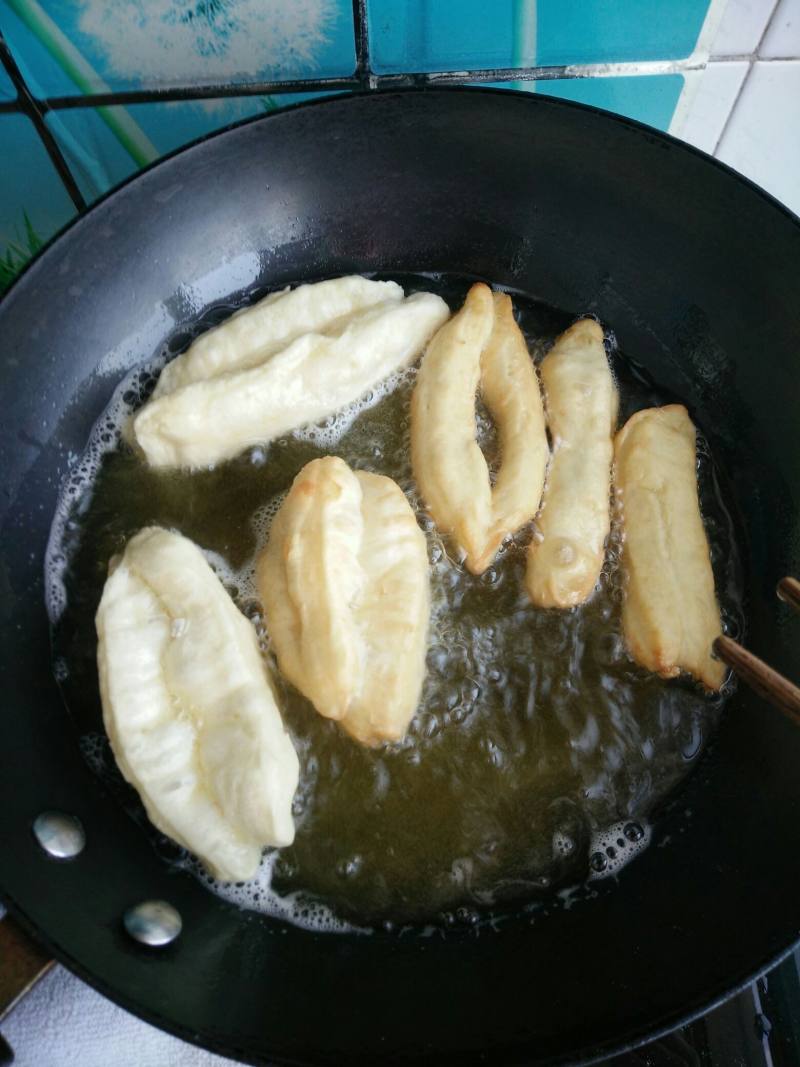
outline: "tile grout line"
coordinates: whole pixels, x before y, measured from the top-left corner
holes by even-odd
[[[692,52],[689,57],[690,63],[682,72],[683,84],[673,110],[672,116],[667,127],[667,132],[678,137],[682,136],[699,91],[702,79],[702,72],[706,70],[712,48],[728,5],[728,0],[710,0]]]
[[[731,123],[745,88],[749,81],[755,65],[759,58],[759,52],[779,5],[780,0],[773,0],[772,9],[754,49],[748,58],[748,69],[740,85],[711,154],[716,157]]]
[[[753,59],[756,58],[759,63],[786,62],[800,62],[800,55],[774,56],[755,56],[752,54],[724,55],[709,57],[708,65],[738,62],[748,62]]]
[[[755,59],[752,55],[748,60],[748,69],[737,91],[719,135],[710,154],[716,157],[721,144],[730,125],[744,89],[750,78],[755,63]]]
[[[47,125],[45,113],[38,99],[32,94],[28,85],[5,38],[0,32],[0,69],[4,69],[17,92],[16,105],[18,114],[24,115],[33,125],[40,145],[45,151],[64,189],[78,213],[84,211],[87,205],[84,197],[57,140],[52,130]]]

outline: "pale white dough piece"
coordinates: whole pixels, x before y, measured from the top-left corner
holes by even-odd
[[[133,537],[108,577],[96,617],[99,677],[105,727],[121,772],[139,793],[153,825],[198,856],[218,879],[241,882],[255,874],[265,845],[289,846],[295,836],[291,807],[299,772],[298,758],[281,718],[253,627],[235,606],[196,545],[180,535],[150,526]]]
[[[604,348],[602,327],[594,320],[583,318],[562,334],[543,361],[541,367],[552,453],[538,524],[541,539],[530,542],[525,585],[535,606],[565,608],[584,602],[595,588],[603,565],[606,539],[610,529],[610,488],[614,433],[618,408],[618,395]]]
[[[336,332],[303,334],[259,365],[199,380],[148,402],[133,419],[133,435],[150,465],[157,467],[207,467],[232,457],[251,445],[267,442],[299,426],[322,419],[368,391],[393,372],[412,363],[450,312],[442,299],[431,293],[417,293],[403,300],[390,299],[339,321]]]
[[[707,539],[699,507],[696,467],[696,432],[685,408],[678,404],[636,412],[617,435],[615,443],[617,497],[621,505],[624,536],[622,560],[625,580],[623,631],[628,650],[636,663],[668,679],[685,670],[711,690],[719,690],[727,673],[724,664],[712,657],[712,644],[722,630]]]
[[[542,405],[535,370],[524,339],[514,319],[511,298],[479,282],[472,286],[460,311],[442,327],[429,346],[422,363],[412,399],[412,461],[415,477],[427,506],[440,532],[454,541],[471,573],[481,574],[493,560],[502,541],[535,515],[540,501],[548,453]],[[492,489],[487,462],[475,438],[475,399],[478,388],[497,428],[501,463]]]
[[[430,604],[428,559],[425,540],[407,500],[397,484],[387,477],[350,469],[344,461],[334,456],[312,461],[301,470],[272,525],[269,540],[258,561],[255,577],[281,672],[312,702],[320,714],[337,720],[358,741],[369,746],[402,737],[416,709],[424,677]]]
[[[164,367],[153,394],[154,399],[194,382],[258,365],[301,335],[311,332],[325,333],[341,326],[340,320],[376,304],[403,299],[403,289],[395,282],[377,282],[358,276],[347,276],[273,292],[254,305],[238,311],[223,323],[199,336],[187,350]]]

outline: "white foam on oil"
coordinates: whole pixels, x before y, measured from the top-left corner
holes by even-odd
[[[92,732],[81,736],[79,740],[79,746],[83,757],[96,775],[102,779],[107,775],[108,770],[105,758],[105,754],[108,743],[106,736],[99,733]]]
[[[652,836],[652,829],[649,824],[643,821],[626,821],[615,823],[602,830],[596,831],[592,836],[590,847],[590,881],[603,879],[617,875],[623,868],[648,847]]]
[[[353,925],[340,918],[324,903],[297,892],[282,896],[273,889],[272,883],[275,866],[279,853],[273,849],[266,852],[254,877],[243,883],[224,883],[213,879],[197,860],[187,854],[186,865],[204,885],[216,895],[241,908],[257,911],[311,931],[322,933],[371,933],[370,929]]]
[[[292,436],[299,440],[307,441],[322,449],[331,449],[336,447],[358,416],[374,406],[401,386],[411,384],[415,380],[418,367],[415,365],[395,371],[361,396],[319,422],[300,427],[292,431]]]
[[[575,848],[575,843],[573,839],[562,831],[558,829],[553,836],[553,852],[554,856],[570,857],[574,852]]]
[[[236,604],[240,608],[250,600],[257,598],[254,575],[254,559],[248,560],[242,567],[236,568],[222,555],[212,550],[202,548],[203,553],[210,566]]]
[[[108,405],[93,427],[82,456],[71,454],[68,461],[69,469],[62,483],[45,553],[45,605],[51,625],[55,625],[65,609],[67,597],[64,578],[70,561],[70,528],[75,519],[85,513],[91,503],[95,482],[105,455],[118,448],[131,415],[140,406],[166,361],[168,351],[164,349],[146,362],[135,367],[117,386]]]

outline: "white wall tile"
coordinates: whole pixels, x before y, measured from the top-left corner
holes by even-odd
[[[769,57],[796,58],[800,57],[800,0],[781,0],[773,16],[759,51],[760,56]]]
[[[755,51],[775,6],[775,0],[729,0],[711,49],[712,55],[730,56],[747,55]]]
[[[698,72],[698,85],[688,103],[681,127],[677,129],[673,127],[671,131],[686,141],[707,152],[713,153],[749,68],[748,61],[721,61],[710,63],[703,72]]]
[[[742,172],[786,204],[794,212],[800,214],[800,61],[774,61],[756,62],[746,80],[716,154],[722,160]]]

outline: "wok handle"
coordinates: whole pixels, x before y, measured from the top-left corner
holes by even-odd
[[[29,989],[52,968],[54,961],[47,952],[31,939],[8,914],[0,920],[0,1022]],[[10,1064],[13,1060],[13,1054],[7,1043],[0,1036],[0,1064]]]

